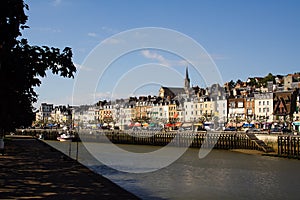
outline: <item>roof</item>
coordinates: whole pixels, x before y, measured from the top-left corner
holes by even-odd
[[[185,89],[184,88],[170,87],[161,87],[166,91],[164,92],[169,92],[167,91],[171,92],[176,96],[179,94],[184,94],[185,93]]]

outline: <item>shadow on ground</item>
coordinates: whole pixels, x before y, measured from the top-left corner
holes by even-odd
[[[35,139],[28,139],[21,138],[17,139],[11,139],[6,142],[5,146],[6,150],[5,155],[0,155],[0,199],[38,199],[40,198],[55,199],[137,199],[137,197],[111,182],[111,181],[91,171],[87,168],[74,160],[64,155],[46,144]]]

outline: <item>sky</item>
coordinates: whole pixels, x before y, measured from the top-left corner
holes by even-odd
[[[283,75],[300,71],[300,11],[300,1],[262,0],[245,1],[239,0],[166,0],[162,1],[158,0],[147,1],[143,0],[108,0],[104,1],[90,0],[31,0],[24,0],[29,6],[27,25],[31,28],[22,32],[22,37],[27,38],[31,45],[46,45],[60,48],[71,47],[73,52],[73,61],[78,69],[75,79],[67,79],[52,75],[48,73],[47,78],[42,79],[42,86],[36,89],[39,95],[39,100],[35,106],[39,106],[41,102],[52,103],[56,105],[73,105],[73,89],[80,74],[84,70],[88,71],[89,67],[85,64],[92,52],[104,41],[115,42],[107,39],[125,31],[147,27],[157,27],[175,31],[185,35],[200,45],[210,57],[217,68],[223,82],[240,79],[244,81],[249,77],[264,76],[270,73]],[[189,66],[189,73],[192,85],[203,85],[203,77],[197,75],[196,71],[179,55],[157,49],[141,49],[121,56],[112,62],[111,67],[106,73],[105,81],[95,87],[95,99],[107,99],[112,98],[112,87],[107,86],[114,86],[124,74],[138,66],[150,63],[177,71],[181,78],[176,78],[175,86],[183,86],[184,75],[186,66]],[[175,83],[173,82],[156,82],[148,85],[146,90],[142,91],[142,85],[128,95],[150,94],[157,95],[159,86],[165,83]],[[116,98],[126,98],[125,94],[114,94]],[[148,76],[145,72],[135,76]],[[166,71],[165,79],[171,79]],[[135,70],[139,74],[143,70]],[[88,77],[82,78],[88,82]]]

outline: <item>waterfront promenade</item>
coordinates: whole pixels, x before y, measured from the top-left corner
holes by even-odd
[[[8,139],[5,144],[5,155],[0,155],[0,199],[138,199],[137,197],[123,189],[109,180],[102,176],[93,172],[86,167],[74,160],[66,156],[57,150],[42,142],[29,137],[14,137]]]

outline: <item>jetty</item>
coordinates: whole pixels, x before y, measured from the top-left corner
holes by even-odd
[[[6,138],[4,155],[0,155],[0,199],[139,199],[139,198],[115,184],[108,179],[92,171],[75,160],[72,159],[45,143],[37,139],[27,136],[18,137],[14,136]]]

